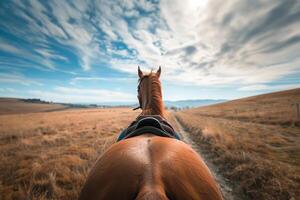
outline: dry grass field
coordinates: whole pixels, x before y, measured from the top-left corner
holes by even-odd
[[[267,200],[272,199],[295,200],[299,199],[300,177],[300,133],[299,120],[295,116],[294,105],[300,101],[300,89],[242,99],[215,105],[176,112],[175,116],[216,166],[221,174],[232,183],[237,193],[243,193],[250,199],[259,199]],[[51,112],[25,113],[31,111],[24,106],[24,114],[0,114],[0,200],[21,200],[25,199],[40,200],[72,200],[77,198],[88,172],[97,158],[116,140],[116,136],[138,115],[139,111],[135,112],[128,108],[94,109],[77,109]],[[173,125],[176,125],[173,113],[167,113],[167,117]]]
[[[60,104],[56,104],[36,103],[31,103],[25,102],[20,99],[12,98],[0,98],[0,115],[7,114],[22,114],[26,113],[45,112],[58,110],[62,110],[67,108],[67,106]]]
[[[134,112],[129,108],[117,108],[113,109],[80,109],[55,112],[42,112],[40,113],[0,115],[0,200],[25,199],[38,200],[50,199],[69,200],[76,199],[88,172],[92,165],[102,152],[114,142],[118,133],[130,123],[136,116],[138,112]]]
[[[215,105],[177,112],[176,116],[185,128],[191,133],[192,137],[210,157],[222,174],[234,184],[234,188],[237,192],[245,194],[250,199],[280,199],[295,200],[300,198],[300,134],[299,119],[296,115],[295,103],[300,102],[300,89],[286,91],[247,98]]]
[[[241,121],[250,122],[260,123],[264,124],[283,125],[293,125],[300,126],[300,118],[297,114],[297,103],[300,104],[300,88],[297,89],[289,90],[274,93],[270,94],[265,94],[227,102],[218,104],[213,106],[208,106],[199,108],[192,111],[190,113],[203,116],[237,120]]]

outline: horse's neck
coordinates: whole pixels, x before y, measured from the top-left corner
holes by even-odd
[[[159,91],[154,91],[155,95],[152,92],[150,86],[150,91],[147,91],[148,93],[145,104],[143,107],[142,115],[159,115],[163,117],[164,117],[164,109],[163,102],[161,94],[161,88],[159,87],[156,89]]]
[[[164,111],[163,106],[160,106],[156,108],[150,107],[152,106],[148,106],[142,111],[141,115],[159,115],[163,117],[164,117]]]

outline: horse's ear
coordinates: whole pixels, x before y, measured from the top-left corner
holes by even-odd
[[[142,78],[143,76],[143,72],[140,70],[140,66],[138,66],[138,72],[139,78]]]
[[[161,74],[161,66],[159,66],[159,68],[156,73],[156,74],[159,78]]]

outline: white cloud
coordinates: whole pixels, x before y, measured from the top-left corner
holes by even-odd
[[[12,88],[0,88],[0,92],[3,93],[15,93],[18,91]]]
[[[32,90],[28,92],[32,97],[36,98],[40,98],[49,101],[63,102],[70,103],[81,103],[86,102],[90,103],[111,102],[116,102],[133,101],[137,100],[135,95],[126,93],[108,90],[98,89],[88,89],[64,87],[57,87],[50,91]]]
[[[17,44],[11,44],[4,40],[1,40],[0,38],[0,50],[11,54],[15,56],[18,56],[22,58],[22,60],[21,62],[25,62],[23,60],[32,61],[33,61],[39,65],[41,65],[35,68],[41,69],[40,66],[42,66],[47,69],[54,69],[54,67],[51,61],[49,60],[32,53],[25,49],[18,47]],[[53,55],[49,53],[48,54],[47,56],[42,54],[40,54],[46,57],[51,57],[63,59],[64,57],[57,55]],[[15,60],[13,64],[10,60],[7,64],[14,65],[16,61]],[[16,66],[18,66],[17,63]]]
[[[98,25],[105,34],[109,37],[108,40],[117,40],[118,37],[116,33],[111,29],[111,24],[108,20],[104,19],[100,19],[98,23]]]
[[[50,68],[55,68],[52,61],[56,59],[68,61],[51,47],[47,38],[51,38],[77,55],[81,68],[86,71],[90,70],[100,62],[110,64],[110,68],[135,75],[138,64],[146,69],[156,68],[160,64],[163,68],[163,79],[176,84],[214,86],[238,84],[246,88],[252,85],[263,85],[296,73],[300,73],[300,31],[300,22],[296,17],[300,9],[300,3],[296,0],[287,0],[287,2],[272,0],[268,1],[262,0],[245,1],[231,0],[216,0],[212,1],[204,0],[162,0],[158,3],[143,0],[97,1],[81,1],[71,2],[55,0],[47,3],[51,9],[47,9],[41,2],[32,0],[29,7],[23,2],[17,2],[16,13],[29,23],[28,27],[30,34],[24,34],[24,30],[14,29],[6,25],[7,30],[23,36],[34,43],[38,40],[38,45],[33,48],[40,55],[37,62]],[[0,47],[6,51],[22,55],[23,51],[10,44],[1,44]],[[125,43],[129,49],[117,49],[111,42]],[[30,10],[30,15],[23,10]]]
[[[261,84],[257,84],[259,85],[250,85],[239,88],[238,90],[243,91],[252,91],[265,90],[270,89],[270,86]]]
[[[80,82],[96,81],[109,82],[115,82],[113,83],[118,82],[131,82],[135,81],[136,83],[137,79],[136,78],[122,77],[76,77],[72,79],[71,79],[70,83],[71,85],[75,85]]]
[[[42,49],[37,49],[39,48],[35,49],[36,52],[40,54],[43,58],[50,59],[57,59],[65,61],[68,61],[68,58],[65,57],[56,53],[52,50],[44,48]]]
[[[273,85],[269,85],[260,84],[256,85],[250,85],[239,88],[238,90],[243,91],[249,91],[272,90],[272,91],[277,90],[285,90],[289,89],[300,88],[300,84],[289,84]]]
[[[136,2],[137,6],[148,12],[152,11],[156,9],[155,5],[149,1],[145,0],[139,0],[137,1]]]
[[[30,51],[26,54],[31,54],[34,56],[29,57],[32,61],[52,69],[55,69],[55,59],[66,61],[68,59],[59,54],[62,52],[56,52],[56,49],[52,45],[54,41],[58,43],[58,45],[76,54],[83,69],[87,71],[91,69],[91,66],[97,58],[104,55],[104,54],[100,52],[98,45],[95,39],[98,32],[86,14],[90,2],[79,1],[77,2],[53,1],[40,3],[40,1],[31,0],[27,3],[22,1],[15,2],[15,14],[27,22],[26,28],[11,27],[8,23],[4,24],[9,31],[30,43],[30,49],[40,54],[34,54]],[[6,47],[5,48],[11,52],[17,50]],[[46,6],[47,5],[52,8],[50,9]],[[53,40],[50,43],[49,39]],[[30,15],[27,14],[29,10]]]
[[[103,16],[111,22],[111,30],[118,33],[120,37],[129,47],[137,51],[137,57],[133,60],[122,60],[112,59],[110,63],[113,68],[132,73],[136,73],[136,65],[143,65],[148,69],[162,64],[165,74],[164,79],[178,84],[203,85],[241,84],[243,85],[270,82],[300,71],[299,66],[299,45],[288,46],[280,51],[265,54],[263,50],[270,48],[275,41],[286,41],[299,33],[299,22],[286,27],[272,27],[265,29],[262,23],[267,21],[273,14],[271,9],[280,9],[285,6],[277,2],[270,3],[259,1],[252,5],[248,2],[214,1],[163,1],[158,5],[161,12],[141,17],[136,22],[136,29],[132,29],[132,26],[122,19],[119,10],[115,13],[107,13]],[[289,32],[284,37],[276,32]],[[107,4],[103,9],[109,10],[111,5]],[[154,32],[151,28],[155,23]],[[268,35],[276,30],[274,35]],[[281,21],[277,17],[274,21]],[[289,9],[285,14],[289,15]]]
[[[5,43],[3,43],[5,42],[0,40],[0,50],[11,53],[19,55],[26,55],[26,53],[20,49],[12,45]]]
[[[39,86],[44,85],[41,82],[27,78],[20,74],[4,73],[0,73],[0,83],[14,83],[23,85],[28,86],[33,85],[37,85]]]

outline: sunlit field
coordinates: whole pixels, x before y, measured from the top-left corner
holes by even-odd
[[[216,105],[187,110],[176,113],[177,118],[190,133],[193,139],[197,142],[219,169],[220,173],[232,182],[236,191],[244,194],[251,199],[298,199],[300,195],[299,191],[300,185],[300,128],[299,124],[300,118],[297,118],[296,103],[300,101],[300,89],[258,96]]]
[[[115,141],[118,134],[125,127],[136,117],[137,113],[128,108],[116,108],[114,109],[83,109],[54,112],[47,112],[27,114],[2,115],[0,117],[0,188],[1,200],[22,199],[64,199],[69,200],[77,198],[89,170],[95,161],[101,154],[107,148]]]
[[[294,90],[238,100],[220,104],[175,112],[167,112],[167,117],[177,130],[175,118],[179,121],[197,143],[202,150],[215,165],[219,173],[229,180],[233,186],[234,193],[243,194],[250,199],[295,199],[299,196],[300,178],[300,156],[299,119],[294,110],[296,103],[300,101],[300,90]],[[139,112],[128,108],[107,108],[105,109],[70,109],[63,111],[16,114],[11,113],[0,115],[0,192],[2,200],[19,199],[76,199],[90,169],[97,158],[116,141],[117,134],[136,118]],[[26,104],[35,112],[40,110],[32,104]],[[24,111],[28,110],[24,104]]]

